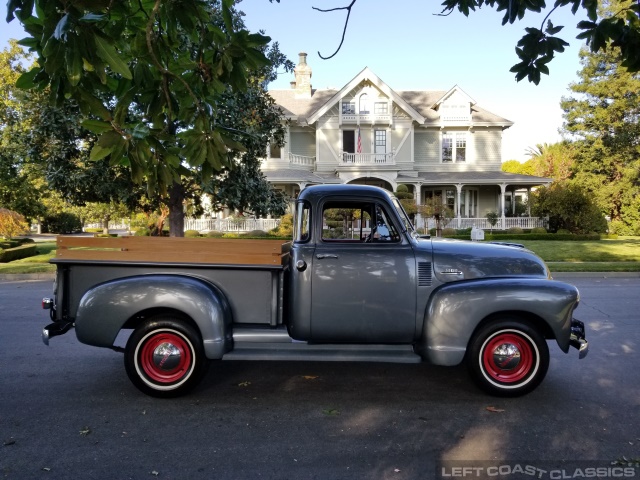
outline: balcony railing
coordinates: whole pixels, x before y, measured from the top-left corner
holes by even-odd
[[[343,152],[342,154],[341,165],[346,166],[357,166],[368,165],[372,166],[389,165],[395,165],[395,157],[393,152],[384,154],[376,153],[351,153]]]
[[[307,167],[313,167],[316,160],[316,156],[307,156],[289,153],[289,160],[292,165],[297,165]]]

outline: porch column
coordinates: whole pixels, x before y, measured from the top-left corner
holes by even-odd
[[[505,217],[505,211],[504,213],[506,203],[505,200],[506,184],[502,183],[504,184],[500,184],[501,193],[500,200],[500,208],[501,224],[502,230],[505,230],[505,226],[506,222]]]
[[[456,205],[456,223],[458,230],[460,227],[460,214],[461,194],[463,185],[461,184],[457,184],[456,187],[457,192]]]
[[[530,210],[531,203],[530,199],[531,193],[531,187],[527,187],[527,216],[530,217],[531,217],[531,208]]]
[[[416,213],[415,222],[415,228],[420,228],[419,226],[422,221],[422,217],[420,213],[421,199],[421,188],[422,184],[417,182],[414,186],[416,206],[418,207],[418,212]]]
[[[512,187],[511,197],[512,215],[513,216],[515,216],[516,210],[516,202],[515,191],[516,191],[515,187],[516,186]]]

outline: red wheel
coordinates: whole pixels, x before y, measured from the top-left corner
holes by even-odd
[[[549,363],[548,347],[543,336],[527,323],[504,321],[489,324],[483,327],[474,335],[467,353],[467,360],[469,368],[475,381],[485,390],[492,394],[504,396],[514,396],[526,394],[538,386],[546,374]]]
[[[185,393],[197,385],[205,371],[208,362],[204,354],[203,344],[199,334],[190,324],[179,319],[167,316],[161,316],[149,320],[136,329],[128,340],[125,352],[125,366],[128,376],[137,388],[150,395],[162,397],[174,397]]]

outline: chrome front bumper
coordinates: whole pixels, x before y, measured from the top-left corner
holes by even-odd
[[[579,358],[581,359],[585,358],[588,353],[588,342],[585,337],[585,330],[584,323],[576,319],[573,319],[571,324],[570,345],[578,349],[579,353]]]

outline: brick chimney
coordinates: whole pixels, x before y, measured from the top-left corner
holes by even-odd
[[[311,82],[312,70],[306,61],[308,53],[302,52],[299,55],[299,64],[294,68],[296,98],[311,98],[311,88],[312,90]],[[292,87],[294,84],[292,81]]]

